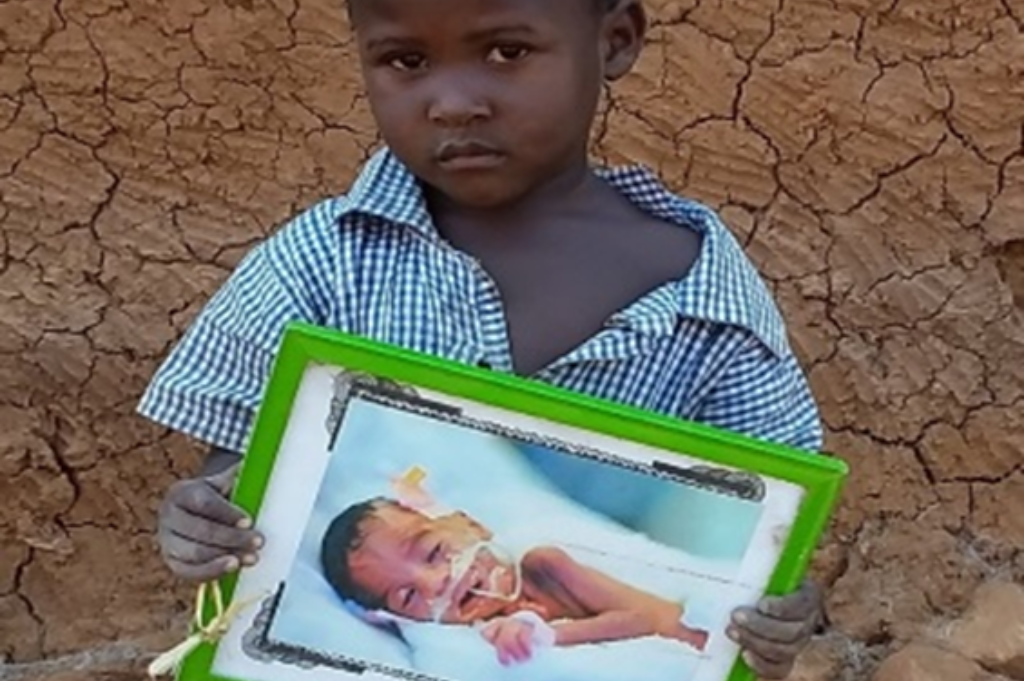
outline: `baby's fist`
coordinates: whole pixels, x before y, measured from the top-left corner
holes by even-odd
[[[510,617],[504,617],[489,622],[481,628],[481,635],[497,649],[499,662],[503,665],[525,662],[531,658],[533,650],[534,625],[527,621]]]

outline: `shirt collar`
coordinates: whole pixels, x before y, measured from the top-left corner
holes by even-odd
[[[663,296],[653,307],[673,317],[680,316],[744,328],[752,333],[774,354],[781,357],[789,352],[786,332],[774,300],[739,244],[714,211],[700,203],[683,198],[669,191],[652,171],[642,166],[632,166],[597,169],[598,174],[639,208],[660,219],[695,230],[702,236],[701,250],[689,273],[674,285],[675,309],[665,307]],[[342,216],[358,213],[415,230],[429,239],[440,238],[427,207],[424,193],[418,179],[386,148],[382,148],[368,160],[343,201]],[[667,322],[652,324],[652,305],[642,301],[617,315],[636,328],[664,329]]]
[[[428,209],[424,192],[417,178],[386,147],[372,155],[358,175],[346,197],[343,214],[356,213],[377,218],[383,221],[411,228],[428,237],[437,238],[438,234]]]

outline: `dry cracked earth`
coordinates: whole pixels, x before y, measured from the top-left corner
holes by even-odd
[[[962,615],[980,583],[1024,577],[1024,162],[1024,0],[654,0],[651,41],[636,73],[612,91],[594,142],[595,155],[609,162],[642,162],[659,170],[674,188],[719,208],[775,289],[821,404],[829,431],[828,448],[851,463],[847,495],[815,563],[815,575],[828,585],[832,634],[817,643],[803,679],[862,679],[886,656]],[[159,493],[197,464],[197,448],[134,417],[132,409],[154,367],[241,254],[300,208],[344,188],[377,140],[361,96],[340,1],[327,0],[0,0],[0,608],[0,676],[21,679],[137,678],[139,656],[171,642],[186,619],[189,595],[159,566],[151,535]]]

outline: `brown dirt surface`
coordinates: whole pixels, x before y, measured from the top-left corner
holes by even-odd
[[[993,581],[984,585],[975,593],[970,607],[959,622],[948,628],[945,644],[965,657],[975,660],[986,669],[1017,679],[1024,679],[1024,587],[1005,581]]]
[[[940,648],[915,643],[901,650],[882,663],[871,681],[1011,681],[1004,677],[989,673],[976,662]]]
[[[593,146],[601,160],[645,162],[661,172],[674,188],[719,208],[769,280],[788,318],[828,424],[828,448],[851,463],[853,477],[814,571],[827,584],[834,634],[803,668],[802,674],[865,679],[889,650],[964,612],[979,582],[1024,577],[1024,88],[1024,3],[1019,0],[651,0],[651,41],[637,71],[614,89]],[[194,446],[137,418],[132,410],[159,359],[244,252],[298,210],[344,188],[377,139],[363,100],[341,3],[320,0],[0,0],[0,499],[0,662],[24,678],[128,678],[138,654],[167,643],[167,632],[185,621],[189,595],[161,568],[151,537],[161,490],[198,463]],[[888,667],[897,676],[922,653],[916,647]]]

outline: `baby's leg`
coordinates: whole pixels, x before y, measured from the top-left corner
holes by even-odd
[[[680,621],[672,637],[692,647],[698,651],[703,652],[707,644],[709,637],[709,633],[703,630],[688,627]]]

